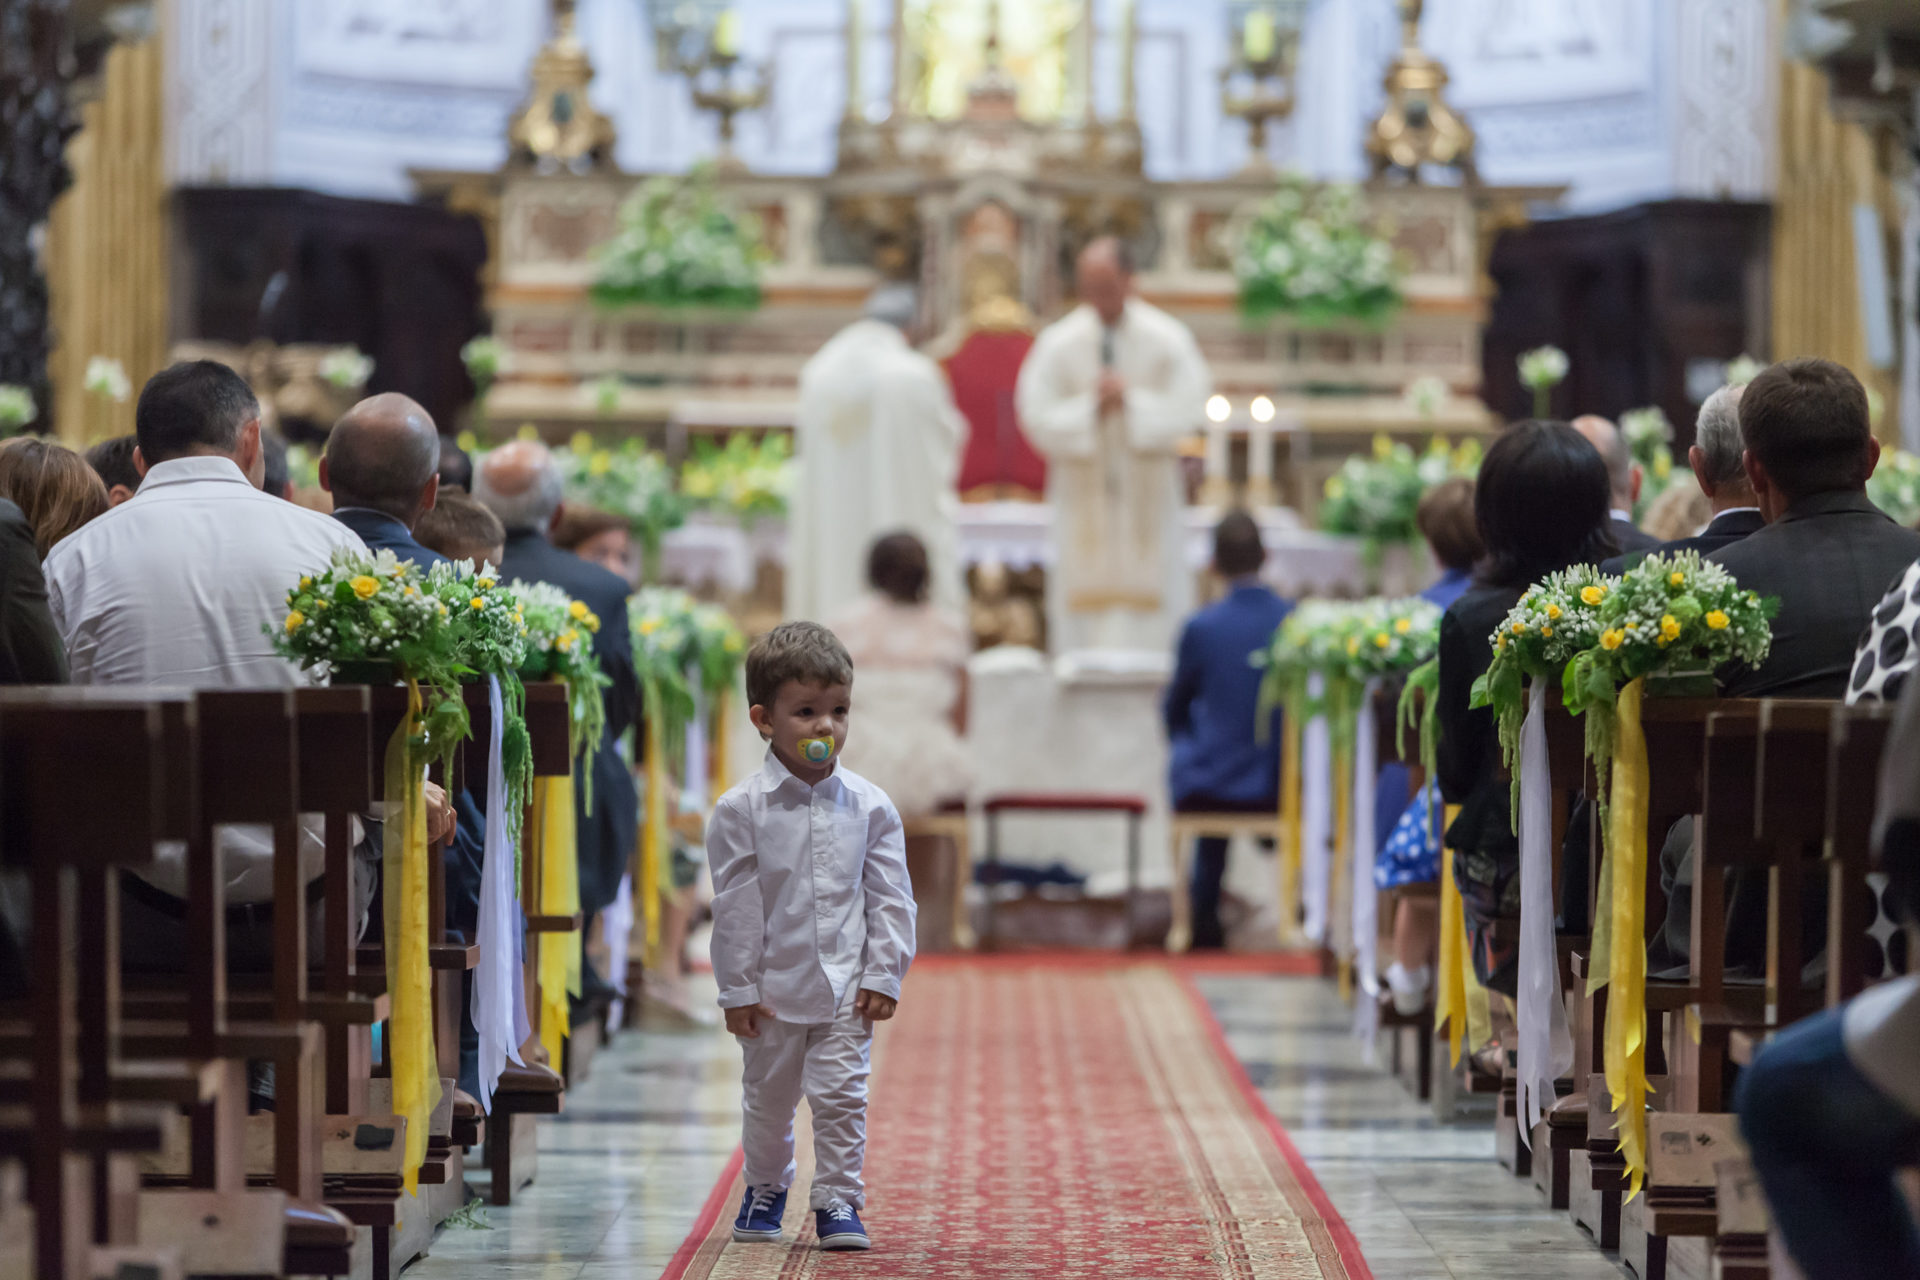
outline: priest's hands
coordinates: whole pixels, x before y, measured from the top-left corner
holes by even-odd
[[[430,845],[438,845],[451,840],[455,832],[457,820],[455,811],[445,790],[430,780],[424,783],[424,795],[428,841]]]
[[[1101,415],[1117,412],[1124,408],[1124,400],[1126,392],[1125,379],[1116,371],[1110,368],[1102,370],[1097,387],[1098,405]]]
[[[774,1020],[773,1010],[762,1002],[750,1005],[728,1008],[723,1011],[726,1030],[737,1037],[748,1039],[758,1038],[761,1032],[761,1023]]]
[[[858,993],[855,1002],[855,1009],[868,1023],[889,1020],[895,1015],[898,1000],[871,990],[862,988]]]

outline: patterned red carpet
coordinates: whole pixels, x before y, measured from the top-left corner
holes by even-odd
[[[1161,962],[1050,957],[928,958],[913,969],[897,1019],[877,1039],[871,1103],[866,1222],[876,1242],[871,1254],[828,1254],[815,1249],[804,1189],[810,1173],[803,1118],[800,1180],[789,1200],[787,1245],[733,1245],[728,1232],[742,1193],[737,1159],[667,1273],[667,1280],[782,1280],[849,1275],[926,1280],[966,1277],[1204,1280],[1371,1280],[1356,1242],[1234,1061],[1202,999],[1178,969]]]

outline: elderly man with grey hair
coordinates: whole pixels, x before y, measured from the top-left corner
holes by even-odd
[[[486,454],[474,472],[474,497],[499,517],[507,532],[501,570],[505,579],[552,583],[595,612],[601,625],[594,637],[594,653],[610,683],[605,689],[606,732],[585,767],[592,769],[593,810],[586,809],[586,787],[575,787],[581,910],[589,916],[613,903],[638,829],[638,801],[632,775],[615,746],[637,717],[638,693],[627,614],[628,582],[606,569],[553,545],[548,533],[565,508],[562,481],[550,451],[537,441],[513,441]],[[586,995],[590,998],[604,990],[590,963],[585,966]]]
[[[1713,518],[1698,534],[1654,546],[1653,550],[1666,553],[1691,550],[1707,556],[1761,529],[1766,523],[1744,466],[1745,447],[1737,411],[1744,386],[1725,386],[1713,393],[1702,405],[1696,421],[1695,442],[1687,453],[1693,476],[1711,506]],[[1622,556],[1601,565],[1603,572],[1620,573],[1628,557]]]
[[[1633,523],[1633,509],[1639,497],[1643,480],[1642,470],[1634,460],[1629,443],[1613,421],[1598,415],[1583,415],[1574,419],[1571,424],[1598,452],[1606,465],[1611,489],[1611,524],[1616,543],[1629,555],[1650,550],[1658,544],[1658,540],[1640,529]]]

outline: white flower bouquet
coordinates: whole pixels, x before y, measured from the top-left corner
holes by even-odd
[[[1524,352],[1517,361],[1520,381],[1533,392],[1535,417],[1544,419],[1551,415],[1551,391],[1565,379],[1570,369],[1569,357],[1562,349],[1547,345]]]
[[[584,602],[573,599],[567,592],[550,584],[513,580],[507,588],[517,602],[526,631],[527,652],[520,671],[527,679],[558,679],[568,688],[571,759],[578,760],[597,746],[605,730],[604,686],[609,683],[593,653],[593,637],[600,629],[601,621]],[[591,770],[585,772],[589,809],[591,805]]]
[[[15,384],[0,384],[0,433],[13,433],[32,423],[37,418],[37,407],[31,391],[28,387]]]
[[[1356,187],[1340,184],[1316,184],[1296,175],[1287,175],[1270,198],[1260,205],[1245,229],[1233,262],[1242,313],[1255,319],[1283,313],[1307,327],[1323,327],[1343,322],[1382,326],[1402,306],[1401,265],[1393,249],[1365,213],[1363,198]]]
[[[352,391],[365,387],[373,372],[376,363],[372,357],[364,354],[354,345],[329,350],[319,361],[318,372],[324,381],[339,390]]]
[[[97,355],[90,358],[83,376],[83,389],[89,393],[119,403],[125,403],[131,396],[131,384],[124,367],[118,359]]]
[[[715,186],[711,166],[702,165],[683,178],[662,177],[647,181],[621,205],[617,232],[600,251],[600,269],[589,293],[598,304],[610,307],[637,305],[747,309],[760,305],[759,273],[766,255],[757,221],[728,207]]]

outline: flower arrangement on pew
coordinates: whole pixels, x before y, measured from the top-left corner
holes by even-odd
[[[1880,461],[1867,484],[1868,495],[1874,504],[1900,524],[1911,527],[1920,522],[1920,455],[1894,448],[1883,450]]]
[[[436,563],[428,573],[428,587],[446,606],[455,633],[457,662],[463,672],[494,678],[500,685],[503,705],[501,753],[508,807],[507,818],[511,839],[517,849],[526,804],[531,800],[533,782],[531,740],[525,722],[525,692],[520,673],[526,663],[530,645],[530,632],[519,597],[500,580],[492,565],[465,561]]]
[[[1566,709],[1585,718],[1586,751],[1599,781],[1604,851],[1588,990],[1610,985],[1605,1038],[1606,1077],[1633,1191],[1637,1194],[1646,1170],[1645,1100],[1647,1096],[1644,926],[1649,778],[1640,709],[1649,678],[1667,679],[1674,690],[1712,692],[1714,669],[1730,663],[1760,664],[1769,652],[1777,602],[1742,588],[1727,570],[1691,552],[1649,555],[1614,580],[1579,569],[1552,576],[1530,590],[1490,639],[1494,664],[1474,687],[1473,705],[1494,707],[1510,765],[1520,756],[1522,683],[1558,679]],[[1554,1069],[1526,1062],[1529,1027],[1539,1028],[1552,1009],[1528,1008],[1528,915],[1550,916],[1550,895],[1528,904],[1529,839],[1523,814],[1515,815],[1522,845],[1521,1078],[1549,1099]],[[1542,924],[1538,967],[1551,968],[1551,927]],[[1516,810],[1522,789],[1541,785],[1522,776],[1525,764],[1515,770]]]
[[[1478,441],[1469,439],[1454,447],[1437,435],[1424,453],[1417,455],[1411,447],[1382,435],[1375,437],[1371,455],[1352,455],[1325,484],[1318,519],[1322,531],[1362,538],[1364,556],[1371,569],[1379,565],[1385,546],[1415,544],[1419,539],[1416,517],[1419,502],[1428,490],[1452,477],[1477,475],[1482,451]]]
[[[526,679],[555,679],[566,685],[569,710],[569,756],[576,761],[595,748],[605,731],[604,687],[610,682],[594,657],[592,637],[600,628],[600,619],[584,604],[552,584],[515,580],[507,588],[519,606],[527,633],[527,652],[519,672]],[[591,772],[582,771],[587,781],[587,807],[591,810]]]
[[[1619,422],[1619,428],[1635,461],[1642,469],[1643,483],[1635,508],[1636,518],[1642,517],[1653,501],[1674,482],[1676,475],[1671,445],[1675,432],[1666,414],[1657,405],[1622,412]]]
[[[553,451],[568,499],[626,518],[642,551],[644,577],[650,580],[658,578],[660,551],[665,534],[685,523],[689,502],[675,489],[673,473],[663,455],[633,436],[614,447],[601,446],[589,432],[576,432],[567,445]]]
[[[394,1112],[408,1119],[404,1182],[412,1190],[425,1155],[428,1117],[438,1102],[439,1078],[434,1049],[428,950],[428,852],[424,792],[426,765],[435,760],[448,764],[457,745],[469,735],[470,723],[458,684],[475,652],[471,623],[458,618],[447,596],[451,575],[434,579],[392,552],[336,550],[329,564],[301,577],[287,592],[288,611],[278,631],[268,628],[276,652],[310,671],[325,671],[334,682],[406,683],[409,706],[387,745],[385,757],[386,833],[384,852],[387,901],[385,941],[391,1000],[388,1053],[392,1067]]]

